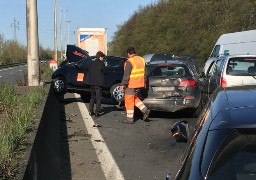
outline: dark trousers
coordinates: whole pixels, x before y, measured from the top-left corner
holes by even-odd
[[[89,108],[90,112],[94,112],[94,104],[96,101],[96,108],[95,113],[99,113],[101,109],[101,103],[102,91],[102,87],[98,86],[90,86],[91,93],[90,106]]]

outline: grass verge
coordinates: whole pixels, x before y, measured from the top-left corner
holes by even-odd
[[[13,168],[17,164],[17,160],[18,154],[25,139],[26,131],[33,127],[34,118],[35,114],[35,109],[42,99],[45,93],[45,88],[42,86],[31,88],[29,92],[25,96],[19,97],[17,91],[17,86],[14,84],[8,83],[4,83],[0,85],[1,92],[0,90],[0,179],[10,179],[14,175]]]

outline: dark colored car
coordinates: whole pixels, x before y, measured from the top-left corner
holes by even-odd
[[[90,56],[84,50],[72,45],[67,45],[67,60],[60,64],[59,68],[52,73],[52,79],[54,83],[54,92],[59,95],[63,95],[68,92],[81,94],[81,98],[85,101],[88,101],[90,98],[90,89],[87,84],[85,76],[86,76],[86,71],[82,70],[83,69],[79,68],[89,61],[96,57]],[[103,60],[108,71],[108,75],[105,75],[106,87],[103,88],[103,97],[111,97],[117,101],[123,101],[123,93],[120,92],[120,86],[119,86],[123,76],[124,67],[124,63],[126,60],[126,58],[111,56],[105,56],[104,60]]]
[[[174,112],[182,110],[188,110],[196,113],[194,115],[198,115],[201,109],[200,108],[201,92],[199,80],[199,74],[197,73],[195,65],[189,61],[178,59],[180,60],[153,61],[147,64],[147,92],[143,95],[145,98],[143,101],[146,106],[150,109],[160,111]]]
[[[181,158],[177,173],[175,177],[176,180],[247,180],[256,179],[256,104],[256,85],[243,85],[245,86],[221,87],[216,89],[205,106],[195,125],[192,129],[186,121],[180,121],[173,125],[171,131],[177,142],[187,142],[187,146]],[[194,132],[189,136],[191,128]],[[170,174],[173,179],[175,174]]]

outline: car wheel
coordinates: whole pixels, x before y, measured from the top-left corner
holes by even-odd
[[[117,84],[114,84],[110,89],[111,98],[116,101],[120,102],[124,101],[124,92],[121,92],[120,86],[121,87],[120,83]]]
[[[55,80],[52,82],[54,82],[53,86],[54,92],[56,95],[62,95],[66,94],[67,90],[67,86],[66,81],[64,77],[61,76],[59,77]]]
[[[86,103],[90,102],[90,97],[91,99],[90,94],[91,93],[82,93],[84,94],[80,94],[81,96],[81,100],[82,98],[83,102],[87,102]]]

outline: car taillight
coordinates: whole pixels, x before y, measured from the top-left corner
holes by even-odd
[[[196,81],[194,80],[183,80],[185,81],[181,81],[179,86],[192,86],[192,87],[196,86]]]
[[[223,87],[227,86],[227,83],[224,77],[221,77],[221,79],[220,86]]]

